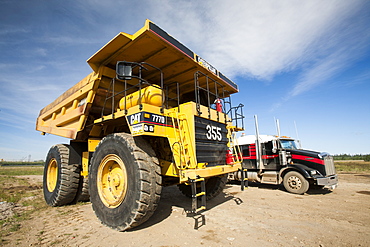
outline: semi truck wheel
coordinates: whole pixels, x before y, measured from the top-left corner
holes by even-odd
[[[95,151],[92,160],[89,175],[89,185],[90,199],[94,212],[103,224],[119,231],[123,231],[137,226],[143,223],[153,214],[157,207],[162,189],[159,163],[152,148],[140,137],[133,138],[130,134],[122,133],[118,133],[109,135],[102,139]]]
[[[44,197],[47,204],[51,206],[62,206],[71,203],[75,199],[79,183],[79,177],[80,177],[78,164],[69,164],[69,145],[58,144],[51,147],[47,155],[44,169],[43,182],[43,187]]]
[[[207,179],[205,184],[206,190],[206,200],[209,200],[215,197],[220,194],[223,190],[226,184],[227,180],[227,173],[226,175],[211,177]],[[186,196],[190,198],[192,197],[191,186],[189,185],[183,184],[179,184],[178,187],[181,192]],[[197,185],[197,193],[201,192],[200,191],[200,183],[198,187]]]
[[[290,171],[284,176],[283,180],[283,184],[286,190],[291,193],[300,194],[304,194],[309,188],[309,182],[305,179],[303,175],[298,172],[294,171]]]

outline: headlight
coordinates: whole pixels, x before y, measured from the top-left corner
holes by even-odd
[[[318,174],[316,170],[311,170],[310,173],[311,175],[315,175]]]

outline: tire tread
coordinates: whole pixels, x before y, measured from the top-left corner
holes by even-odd
[[[125,142],[137,164],[140,175],[139,177],[140,191],[139,199],[137,201],[137,206],[131,210],[131,214],[130,218],[126,224],[117,226],[110,226],[101,220],[102,224],[106,225],[118,231],[124,231],[135,227],[145,222],[152,216],[158,205],[162,188],[162,178],[160,174],[160,168],[158,159],[156,157],[154,152],[149,144],[141,137],[134,137],[130,134],[124,133],[115,133],[104,138],[97,146],[96,150],[108,140],[114,139],[119,142]],[[94,210],[96,214],[95,208]]]
[[[79,170],[78,164],[69,164],[69,145],[63,144],[58,144],[51,147],[49,152],[48,157],[51,152],[56,152],[59,156],[60,164],[58,164],[60,173],[60,180],[55,189],[52,196],[48,199],[45,197],[46,202],[51,206],[61,206],[66,205],[72,202],[76,195],[77,190],[78,186],[79,174],[78,170]],[[47,158],[44,169],[47,169],[48,160]],[[44,183],[46,183],[45,173],[44,175]]]

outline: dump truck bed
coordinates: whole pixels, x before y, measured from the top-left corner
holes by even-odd
[[[217,81],[217,87],[222,87],[222,98],[227,97],[231,94],[238,92],[237,85],[215,68],[203,59],[167,33],[152,22],[147,20],[143,28],[142,28],[132,35],[124,33],[120,33],[91,57],[87,61],[93,70],[93,72],[64,93],[53,102],[41,110],[36,125],[36,130],[43,132],[78,140],[86,140],[95,119],[101,118],[103,111],[103,107],[107,110],[116,106],[106,105],[105,99],[110,86],[110,81],[116,76],[115,71],[117,61],[144,62],[154,65],[162,71],[163,81],[164,87],[175,83],[179,85],[181,94],[185,94],[194,90],[194,76],[198,70],[200,74],[205,75],[213,81]],[[150,82],[156,84],[161,80],[161,73],[157,70],[149,67],[144,71],[145,77]],[[206,80],[199,80],[200,87],[206,87]]]
[[[120,33],[90,58],[87,61],[93,70],[97,73],[102,66],[114,69],[117,61],[127,61],[140,62],[144,61],[161,69],[164,75],[164,81],[170,83],[175,81],[180,83],[184,88],[188,85],[193,85],[193,82],[188,82],[189,78],[193,78],[195,71],[200,71],[223,84],[230,93],[236,93],[238,90],[237,85],[225,76],[210,64],[167,33],[152,22],[147,20],[145,26],[133,35],[124,33]]]

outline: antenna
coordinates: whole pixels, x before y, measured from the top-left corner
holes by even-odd
[[[277,134],[279,138],[281,135],[280,130],[280,126],[279,119],[275,119],[276,126],[277,130]]]
[[[255,144],[256,146],[256,155],[257,159],[256,160],[257,164],[257,168],[259,168],[259,173],[261,173],[264,167],[264,164],[262,159],[261,148],[260,140],[259,136],[259,132],[258,119],[257,115],[254,115],[255,124],[256,138]]]
[[[301,146],[301,142],[298,135],[298,130],[297,129],[296,122],[294,119],[294,123],[296,134],[297,139],[296,137],[298,144],[299,142],[299,149],[303,148]]]

